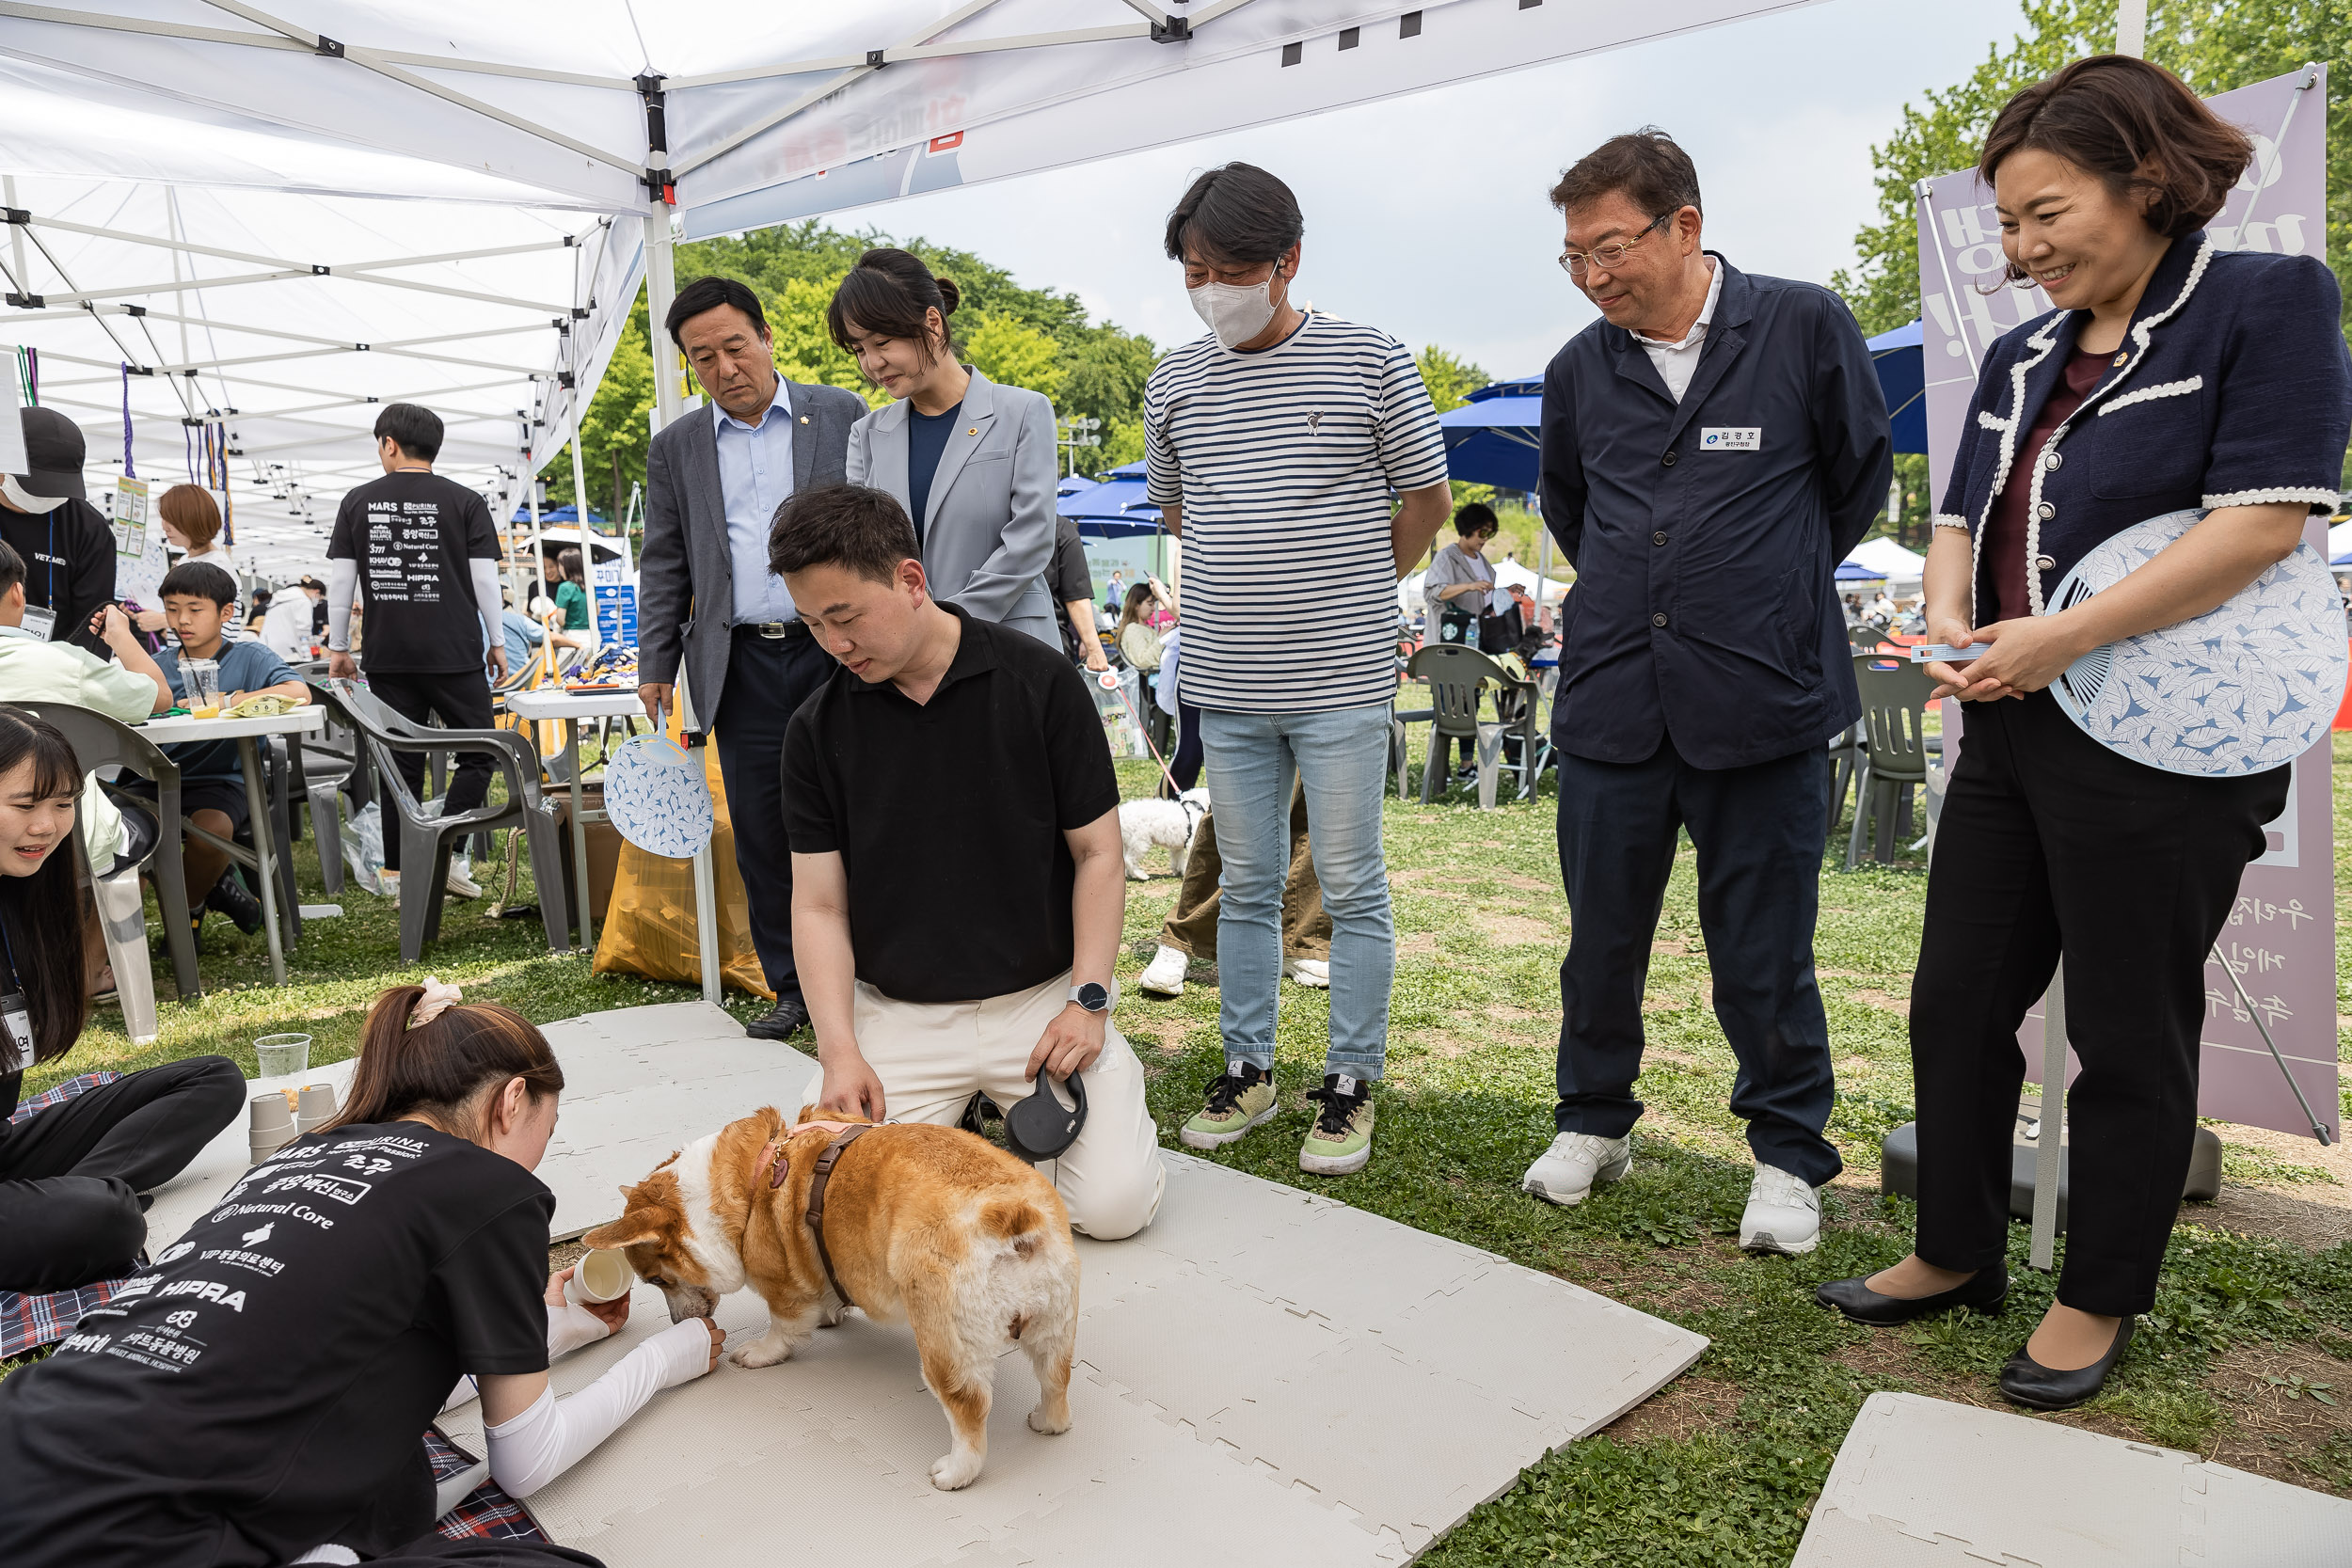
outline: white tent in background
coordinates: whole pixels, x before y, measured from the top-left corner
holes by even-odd
[[[1847,557],[1847,562],[1861,566],[1892,583],[1902,582],[1915,583],[1921,579],[1926,557],[1885,538],[1867,539]]]
[[[1569,584],[1555,578],[1548,579],[1514,560],[1504,560],[1494,563],[1497,581],[1501,586],[1521,589],[1540,605],[1550,606],[1559,604],[1568,592]]]

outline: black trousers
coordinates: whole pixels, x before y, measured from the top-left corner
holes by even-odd
[[[493,727],[492,699],[486,674],[480,668],[465,673],[370,673],[366,678],[370,691],[410,721],[426,723],[436,717],[449,729],[488,729]],[[489,752],[458,752],[446,793],[445,814],[457,815],[479,808],[486,799],[496,762]],[[427,761],[422,754],[402,752],[395,761],[411,795],[422,801]],[[401,869],[398,824],[387,821],[384,835],[386,869]]]
[[[734,630],[727,676],[714,735],[734,832],[736,856],[745,887],[753,939],[768,984],[780,1000],[800,1000],[801,989],[791,942],[792,869],[786,833],[781,763],[787,728],[801,704],[839,666],[796,622],[789,636],[770,639],[746,626]]]
[[[0,1289],[31,1294],[69,1289],[133,1272],[148,1233],[139,1194],[175,1177],[214,1136],[236,1118],[246,1103],[246,1080],[234,1062],[211,1054],[145,1069],[35,1114],[12,1127],[0,1124]]]
[[[2065,954],[2066,1030],[2081,1069],[2067,1096],[2070,1147],[2068,1243],[2057,1298],[2084,1312],[2123,1317],[2149,1309],[2192,1152],[2207,955],[2229,915],[2246,864],[2265,850],[2263,826],[2284,806],[2291,769],[2215,780],[2162,772],[2112,752],[2078,730],[2045,690],[2022,700],[1969,705],[1963,744],[1941,812],[1910,1014],[1919,1146],[1918,1256],[1940,1268],[1975,1271],[2002,1261],[2006,1248],[2013,1119],[2026,1065],[2016,1032]]]
[[[1615,765],[1563,753],[1560,765],[1559,852],[1571,919],[1570,944],[1561,971],[1563,1019],[1558,1059],[1557,1129],[1615,1138],[1627,1134],[1645,1109],[1633,1093],[1645,1045],[1641,1008],[1653,940],[1681,830],[1687,827],[1697,852],[1698,911],[1712,978],[1714,1012],[1740,1064],[1729,1106],[1745,1120],[1755,1158],[1820,1185],[1840,1173],[1842,1159],[1822,1134],[1834,1101],[1834,1070],[1813,963],[1813,942],[1826,821],[1826,749],[1815,748],[1749,767],[1705,770],[1683,761],[1669,736],[1645,762]]]

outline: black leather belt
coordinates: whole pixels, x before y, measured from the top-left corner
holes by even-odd
[[[752,635],[770,640],[787,640],[808,637],[812,635],[805,623],[796,620],[756,623],[736,623],[732,628],[736,633]]]

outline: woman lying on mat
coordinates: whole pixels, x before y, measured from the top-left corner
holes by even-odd
[[[42,720],[0,708],[0,1291],[43,1295],[134,1273],[146,1239],[143,1193],[174,1177],[240,1111],[245,1079],[233,1062],[216,1055],[189,1058],[126,1075],[9,1124],[26,1069],[65,1054],[76,1042],[86,1019],[91,958],[84,932],[93,925],[71,844],[82,771],[65,736]]]
[[[533,1174],[555,1126],[564,1076],[541,1033],[509,1007],[461,1004],[455,989],[431,983],[388,990],[372,1009],[342,1116],[257,1165],[107,1306],[87,1315],[50,1358],[0,1380],[0,1560],[14,1568],[158,1568],[356,1561],[394,1552],[432,1529],[436,1494],[421,1437],[438,1411],[480,1391],[492,1480],[516,1497],[533,1493],[595,1447],[660,1390],[701,1375],[715,1365],[723,1336],[707,1319],[690,1319],[646,1339],[585,1390],[559,1403],[548,1387],[549,1360],[616,1331],[628,1315],[627,1298],[592,1310],[569,1305],[544,1269],[554,1198]]]

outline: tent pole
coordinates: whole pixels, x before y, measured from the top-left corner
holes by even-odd
[[[2146,50],[2147,0],[2121,0],[2118,8],[2118,31],[2116,51],[2119,55],[2144,57]]]
[[[645,217],[646,283],[649,336],[655,371],[654,433],[658,433],[682,412],[682,391],[679,384],[676,354],[659,345],[666,335],[664,322],[675,293],[673,242],[669,229],[669,209],[657,203]]]

